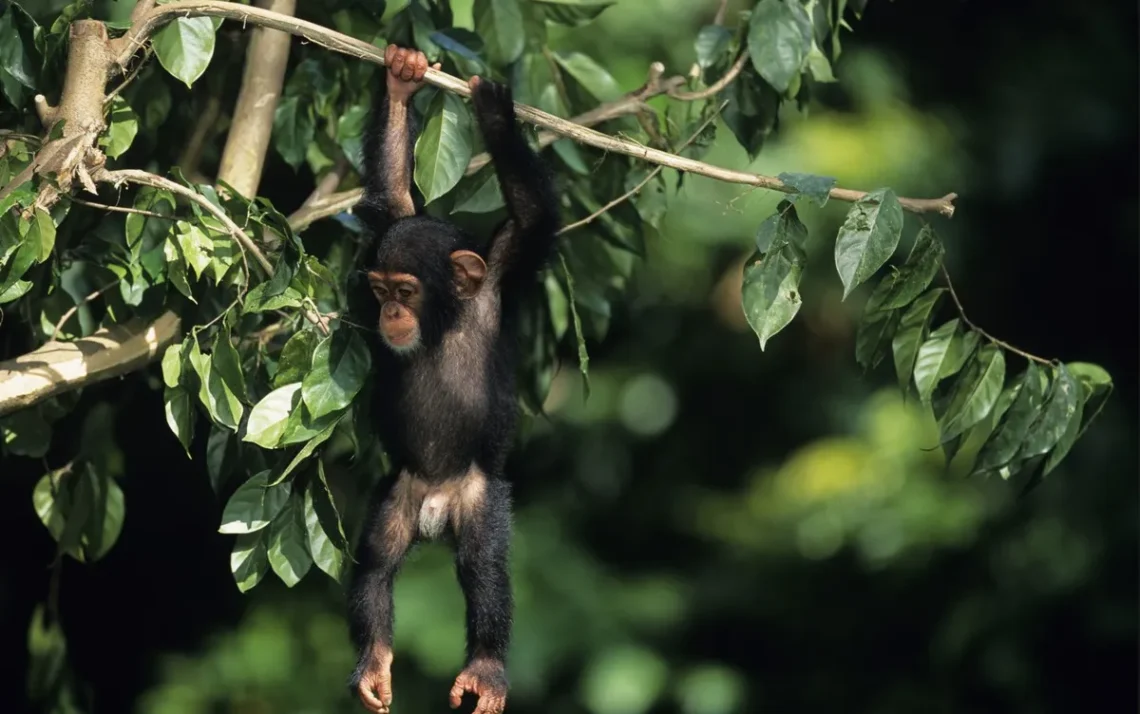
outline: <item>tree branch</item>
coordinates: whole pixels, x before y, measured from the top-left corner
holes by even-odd
[[[969,319],[955,290],[949,273],[944,265],[940,265],[941,272],[957,310],[963,322],[970,328],[997,346],[1019,355],[1028,360],[1052,366],[1052,361],[1027,352],[995,337],[978,326]]]
[[[220,162],[218,177],[245,197],[252,199],[256,196],[270,140],[275,112],[282,89],[291,39],[289,34],[258,26],[253,31],[249,42],[242,83],[233,113],[234,121],[228,133]],[[293,15],[296,0],[258,0],[258,6],[285,16]]]
[[[192,16],[222,17],[281,30],[303,37],[311,42],[356,58],[383,65],[382,49],[316,24],[254,7],[212,0],[180,0],[153,8],[119,40],[117,62],[124,65],[136,49],[158,26],[175,17]],[[792,194],[796,190],[776,178],[718,167],[625,140],[608,136],[526,105],[515,104],[516,115],[523,120],[550,130],[559,135],[605,151],[622,154],[682,171],[726,182],[744,184]],[[956,194],[951,193],[938,199],[899,198],[904,209],[916,213],[935,212],[948,217],[953,217]],[[429,67],[425,75],[426,83],[465,97],[471,95],[466,81]],[[830,198],[853,203],[866,196],[867,192],[836,187],[830,193]]]
[[[69,342],[50,341],[33,351],[11,360],[0,362],[0,417],[35,404],[44,399],[123,374],[144,366],[157,356],[181,334],[179,317],[172,312],[165,312],[151,325],[138,320],[98,330],[90,336]]]

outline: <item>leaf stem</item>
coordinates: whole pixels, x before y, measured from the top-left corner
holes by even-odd
[[[981,328],[969,319],[954,287],[948,271],[943,263],[940,269],[954,303],[962,320],[966,325],[997,346],[1035,362],[1047,365],[1054,365],[1053,361],[1031,354],[995,337]]]

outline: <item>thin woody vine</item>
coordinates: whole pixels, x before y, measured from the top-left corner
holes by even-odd
[[[503,207],[495,174],[472,131],[466,77],[476,74],[512,81],[517,113],[565,186],[558,258],[544,279],[547,300],[526,308],[522,407],[539,413],[561,351],[572,353],[588,388],[589,342],[605,339],[611,305],[620,300],[675,191],[693,176],[781,192],[785,198],[756,231],[754,252],[743,267],[741,308],[763,349],[799,312],[809,233],[799,214],[835,202],[850,204],[834,241],[834,266],[846,300],[863,284],[870,288],[854,344],[854,360],[868,371],[891,362],[901,390],[933,414],[947,461],[970,445],[971,473],[1018,481],[1024,491],[1053,471],[1087,429],[1113,390],[1112,378],[1098,365],[1038,355],[993,336],[971,320],[944,264],[938,223],[954,217],[956,195],[907,199],[886,186],[867,191],[839,186],[834,178],[798,173],[763,176],[701,161],[717,132],[729,130],[751,160],[759,154],[785,101],[807,104],[818,87],[831,81],[844,35],[866,10],[867,2],[762,0],[732,17],[716,2],[694,40],[695,65],[675,75],[655,61],[641,86],[626,90],[590,55],[549,49],[547,27],[589,25],[612,3],[520,0],[506,19],[476,12],[474,28],[455,27],[448,4],[415,0],[391,17],[338,3],[302,8],[312,19],[295,18],[296,3],[278,0],[263,7],[204,0],[139,1],[126,23],[89,20],[90,2],[70,4],[51,24],[40,24],[16,2],[0,13],[0,91],[0,307],[5,330],[18,331],[28,351],[0,363],[0,429],[4,453],[45,459],[45,474],[35,489],[34,506],[64,554],[90,561],[103,556],[119,536],[126,502],[109,444],[92,437],[73,455],[52,450],[51,426],[76,406],[77,389],[160,363],[167,424],[190,456],[195,430],[208,429],[205,466],[215,487],[241,480],[227,501],[218,530],[237,535],[231,564],[238,587],[248,591],[271,570],[291,586],[316,566],[338,580],[348,558],[348,540],[323,461],[346,448],[356,456],[374,454],[357,407],[370,364],[346,306],[345,279],[359,258],[361,242],[351,208],[359,199],[359,138],[371,85],[387,42],[418,47],[443,68],[429,71],[415,102],[421,118],[414,180],[429,209],[458,222],[485,222]],[[169,86],[210,82],[211,61],[245,67],[237,106],[226,135],[256,153],[241,161],[223,161],[213,181],[202,174],[202,146],[216,140],[217,100],[213,90],[175,163],[152,138],[183,143],[163,129],[177,115]],[[267,150],[315,176],[311,195],[287,214],[256,193]],[[251,35],[260,52],[221,52],[217,38],[222,30]],[[314,225],[338,237],[320,253],[303,237]],[[917,216],[918,230],[906,231],[905,213]],[[146,150],[161,158],[140,169]],[[251,101],[257,87],[269,101]]]

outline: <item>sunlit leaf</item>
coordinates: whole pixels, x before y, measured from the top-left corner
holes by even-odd
[[[189,447],[193,436],[193,411],[191,401],[191,394],[181,387],[166,387],[164,391],[164,407],[167,424],[183,446],[188,457],[190,457]]]
[[[244,406],[213,364],[212,356],[201,353],[196,339],[193,339],[189,358],[199,378],[199,398],[207,408],[212,418],[218,423],[236,430],[244,412]]]
[[[317,447],[329,439],[340,420],[343,416],[332,420],[317,434],[310,439],[295,456],[273,483],[277,483],[283,480],[306,459],[312,455]]]
[[[274,517],[269,532],[268,559],[273,570],[288,587],[292,587],[303,578],[312,566],[313,560],[309,552],[308,535],[300,493],[288,500],[279,513]]]
[[[759,338],[761,349],[765,349],[767,341],[790,323],[799,310],[802,300],[799,294],[798,287],[802,272],[802,264],[794,256],[788,247],[778,253],[769,253],[760,261],[751,261],[745,266],[742,290],[742,303],[747,321]],[[771,302],[765,306],[771,284],[776,278],[780,278],[775,295]]]
[[[302,395],[313,419],[347,407],[363,385],[371,365],[371,357],[365,344],[354,330],[340,329],[321,341],[314,352],[312,370],[303,378]]]
[[[189,267],[193,269],[196,278],[200,279],[201,275],[210,265],[211,260],[212,242],[198,225],[184,221],[178,221],[175,225],[175,237],[182,256]]]
[[[903,223],[902,207],[891,189],[879,189],[870,193],[852,205],[837,238],[835,250],[835,263],[844,287],[843,299],[849,296],[852,290],[873,275],[892,255],[898,244]]]
[[[1054,375],[1051,388],[1037,419],[1030,428],[1028,436],[1017,455],[1018,459],[1029,459],[1046,453],[1057,445],[1068,429],[1071,421],[1075,418],[1079,421],[1078,405],[1082,399],[1081,386],[1064,364],[1054,367]]]
[[[139,122],[137,116],[127,101],[120,95],[116,95],[112,101],[107,131],[102,143],[105,153],[112,158],[117,158],[128,150],[137,134]]]
[[[969,362],[961,377],[957,382],[947,410],[940,421],[942,440],[945,441],[961,434],[987,417],[995,405],[1001,393],[1005,377],[1005,361],[1001,349],[991,344],[985,344]]]
[[[621,87],[609,72],[588,55],[578,52],[558,52],[553,55],[558,64],[600,102],[617,101],[623,94]]]
[[[294,382],[273,390],[252,407],[243,440],[267,448],[277,448],[285,431],[288,418],[296,403],[295,396],[301,388],[301,382]]]
[[[212,356],[211,367],[221,378],[230,391],[240,400],[246,400],[246,392],[244,376],[240,362],[240,358],[231,340],[228,328],[217,330],[212,348]]]
[[[268,469],[253,476],[239,487],[230,498],[223,511],[219,532],[228,534],[249,533],[265,528],[281,510],[287,502],[292,489],[290,481],[273,486],[268,486],[269,473]]]
[[[179,17],[162,26],[152,37],[152,46],[162,66],[171,74],[183,82],[189,87],[203,74],[210,62],[215,47],[215,26],[211,19],[206,17]]]
[[[959,319],[955,318],[947,322],[932,332],[919,348],[914,371],[914,379],[918,394],[922,401],[929,402],[935,387],[943,376],[944,365],[954,337],[958,334]]]
[[[751,13],[748,36],[748,46],[753,65],[759,75],[780,93],[786,93],[803,68],[812,44],[812,30],[811,21],[803,5],[797,0],[760,0]]]
[[[927,339],[933,309],[946,289],[937,288],[929,291],[916,300],[903,314],[892,341],[892,347],[896,371],[900,388],[905,394],[910,383],[921,344]]]
[[[231,569],[236,583],[241,592],[247,592],[258,584],[269,571],[269,565],[267,551],[267,531],[260,530],[256,532],[239,534],[235,540],[230,560]]]

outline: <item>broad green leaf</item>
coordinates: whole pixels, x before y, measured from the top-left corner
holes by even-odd
[[[166,264],[166,277],[176,290],[192,302],[197,303],[187,277],[187,269],[178,249],[173,241],[168,240],[163,243],[162,249]]]
[[[331,421],[318,434],[310,439],[300,450],[291,461],[274,483],[278,483],[283,480],[298,466],[306,459],[310,457],[318,446],[329,439],[333,432],[343,415]]]
[[[74,476],[70,471],[70,467],[65,467],[49,473],[40,478],[33,490],[32,498],[34,510],[55,541],[59,542],[64,532],[71,509],[71,494]],[[74,556],[81,559],[81,554],[75,548]]]
[[[223,511],[219,532],[227,534],[251,533],[266,527],[286,504],[292,489],[291,483],[287,482],[268,487],[268,478],[270,473],[267,469],[253,476],[238,488],[230,498]]]
[[[213,243],[198,225],[184,221],[178,221],[175,225],[175,238],[182,256],[188,266],[193,269],[196,279],[200,279],[203,272],[210,266]]]
[[[313,485],[313,506],[318,515],[322,529],[342,552],[347,553],[350,546],[343,527],[342,521],[326,477],[322,460],[317,460],[317,479],[310,481]]]
[[[237,535],[231,556],[230,563],[235,582],[241,592],[247,592],[258,584],[269,571],[269,565],[267,553],[267,532],[262,531]]]
[[[941,266],[944,253],[944,249],[931,226],[926,225],[920,231],[906,261],[897,273],[888,293],[882,303],[883,309],[889,309],[905,307],[926,290]]]
[[[1037,419],[1031,427],[1027,438],[1017,456],[1020,459],[1029,459],[1046,453],[1057,445],[1069,427],[1070,421],[1075,418],[1079,421],[1078,405],[1083,398],[1081,386],[1064,365],[1059,365],[1054,370],[1054,377],[1051,390]]]
[[[919,397],[924,402],[929,402],[935,387],[941,378],[948,353],[959,326],[959,320],[954,318],[932,332],[919,348],[914,370],[914,378]]]
[[[15,22],[16,11],[10,7],[0,15],[0,72],[7,75],[23,86],[29,89],[35,89],[37,85],[36,72],[32,60],[29,56],[20,33]],[[6,92],[14,107],[20,108],[20,97],[14,97]]]
[[[831,189],[837,185],[837,179],[832,177],[801,173],[782,172],[776,177],[786,185],[795,189],[797,195],[803,196],[822,207],[827,203]]]
[[[1011,462],[1026,439],[1030,428],[1039,416],[1045,393],[1045,377],[1035,363],[1030,362],[1020,380],[1009,389],[1016,389],[1016,395],[987,440],[979,450],[972,472],[979,473],[994,470],[1007,465]]]
[[[162,27],[152,36],[152,45],[161,64],[167,71],[190,87],[204,72],[210,61],[215,47],[215,26],[211,19],[206,17],[175,19]]]
[[[168,231],[172,223],[166,219],[132,212],[125,217],[125,242],[133,261],[138,261],[144,250],[158,244]],[[134,208],[150,212],[172,215],[176,206],[173,194],[165,190],[159,190],[144,185],[137,193],[133,204]]]
[[[1102,367],[1093,363],[1081,362],[1069,362],[1066,366],[1069,371],[1086,390],[1082,429],[1086,429],[1088,425],[1099,413],[1114,390],[1114,385],[1111,375]]]
[[[3,443],[3,452],[13,455],[42,459],[48,452],[52,437],[52,428],[39,409],[35,407],[27,407],[0,419],[0,443]]]
[[[855,203],[849,211],[837,238],[835,252],[835,263],[844,287],[843,299],[849,296],[854,288],[872,276],[892,255],[898,244],[903,223],[902,208],[892,190],[884,188],[870,193]]]
[[[292,587],[304,577],[311,567],[313,562],[308,546],[308,535],[301,493],[288,500],[282,509],[273,520],[269,532],[268,559],[273,570],[288,587]]]
[[[901,321],[902,313],[897,310],[867,310],[857,329],[855,355],[857,363],[866,370],[874,369],[888,352]]]
[[[530,2],[542,8],[547,21],[568,26],[578,26],[586,24],[594,19],[606,9],[616,3],[610,1],[588,0],[530,0]]]
[[[303,378],[302,397],[309,410],[312,419],[317,419],[324,415],[347,407],[363,385],[371,365],[371,357],[365,344],[355,331],[341,328],[321,341],[314,352],[312,370]]]
[[[488,165],[471,177],[465,180],[457,190],[456,203],[451,213],[485,213],[497,210],[505,205],[497,175],[492,165]]]
[[[317,418],[313,418],[304,402],[300,401],[289,416],[279,445],[283,447],[307,442],[321,434],[321,432],[331,424],[339,420],[345,414],[339,410],[325,414]]]
[[[951,341],[939,373],[939,380],[947,378],[957,373],[962,369],[973,354],[980,340],[980,335],[971,329],[963,333],[957,333]]]
[[[283,348],[278,361],[278,370],[273,379],[273,387],[279,387],[293,383],[300,382],[309,371],[312,364],[312,358],[320,338],[313,330],[303,329],[295,333],[286,343]]]
[[[265,282],[257,285],[247,293],[242,312],[245,314],[278,310],[301,307],[303,297],[300,292],[293,288],[289,287],[279,294],[270,296],[269,283]]]
[[[726,28],[720,25],[705,25],[698,33],[695,43],[695,48],[698,64],[703,71],[715,65],[728,50],[732,39],[732,33]]]
[[[0,292],[0,304],[8,303],[18,299],[27,293],[33,286],[33,282],[21,280],[17,280],[8,287]]]
[[[193,339],[189,358],[199,378],[199,398],[206,407],[214,421],[236,431],[245,409],[237,396],[230,388],[212,362],[212,356],[201,353],[196,339]]]
[[[335,580],[339,581],[344,571],[345,561],[344,553],[336,546],[332,538],[325,531],[316,507],[316,501],[323,497],[320,492],[322,488],[317,479],[311,479],[304,495],[304,515],[305,525],[308,536],[308,546],[312,559],[320,569]]]
[[[472,132],[471,119],[466,105],[454,94],[440,91],[429,105],[425,127],[415,142],[415,181],[424,196],[425,203],[430,203],[452,189],[462,177],[472,154]]]
[[[305,159],[307,149],[313,143],[316,130],[310,104],[302,101],[300,97],[293,96],[282,99],[275,110],[273,134],[275,148],[282,157],[293,169],[297,169]]]
[[[207,471],[212,486],[216,492],[220,492],[226,478],[237,469],[239,458],[239,443],[235,434],[226,429],[211,424],[207,443],[206,460]]]
[[[291,410],[300,406],[294,398],[301,388],[301,382],[294,382],[273,390],[260,400],[251,410],[243,440],[270,449],[279,447]]]
[[[748,47],[753,65],[759,75],[780,93],[786,93],[803,68],[812,44],[812,28],[811,21],[803,5],[797,0],[760,0],[751,13],[748,36]]]
[[[969,362],[962,376],[958,381],[946,412],[941,420],[941,433],[943,442],[961,434],[987,417],[995,405],[1001,393],[1005,377],[1005,362],[1002,350],[992,344],[985,344]]]
[[[137,116],[127,101],[120,95],[116,95],[112,102],[106,133],[101,143],[104,147],[105,153],[112,158],[117,158],[129,149],[138,131],[139,120]]]
[[[1083,415],[1086,404],[1085,399],[1088,395],[1087,390],[1081,389],[1075,405],[1075,410],[1071,415],[1065,430],[1060,438],[1046,458],[1041,476],[1049,475],[1064,458],[1068,454],[1081,432]]]
[[[362,140],[368,115],[368,109],[363,105],[355,105],[348,108],[337,120],[336,139],[346,157],[352,164],[358,173],[363,171],[362,159],[363,155],[362,149],[363,145]]]
[[[245,382],[239,356],[231,341],[228,325],[217,331],[212,348],[211,369],[219,375],[232,394],[242,401],[247,400]]]
[[[916,300],[902,316],[898,328],[892,341],[892,347],[896,371],[900,388],[905,394],[908,390],[921,344],[927,339],[933,309],[946,289],[938,288],[929,291]]]
[[[624,94],[620,86],[610,73],[589,56],[579,52],[558,52],[553,55],[558,64],[600,102],[611,102],[621,98]]]
[[[168,346],[163,355],[161,363],[162,372],[165,385],[170,388],[178,387],[181,379],[182,361],[182,356],[181,352],[184,343],[179,342]]]
[[[763,261],[751,263],[745,267],[742,291],[742,301],[745,315],[750,325],[759,338],[761,349],[765,349],[767,341],[789,324],[799,310],[802,300],[799,294],[798,287],[802,272],[802,264],[797,260],[790,258],[790,250],[786,249],[774,254],[768,254]],[[762,277],[765,273],[763,262],[774,261],[776,265],[768,268],[769,274],[782,276],[775,298],[766,308],[760,309],[768,287]]]
[[[475,0],[472,10],[475,32],[484,39],[487,55],[492,63],[501,66],[508,65],[520,56],[525,46],[525,34],[519,0]]]
[[[193,437],[193,413],[190,393],[180,386],[171,387],[167,386],[164,391],[164,406],[167,424],[183,446],[188,457],[192,458],[189,451],[189,447]]]
[[[837,81],[833,73],[830,61],[824,52],[819,48],[818,44],[813,41],[806,60],[807,67],[815,81],[825,83],[829,83]]]
[[[115,543],[120,535],[125,517],[125,501],[123,492],[115,480],[107,476],[96,474],[89,464],[85,471],[85,476],[90,484],[91,494],[91,509],[84,528],[83,541],[88,562],[93,562],[103,557]]]

